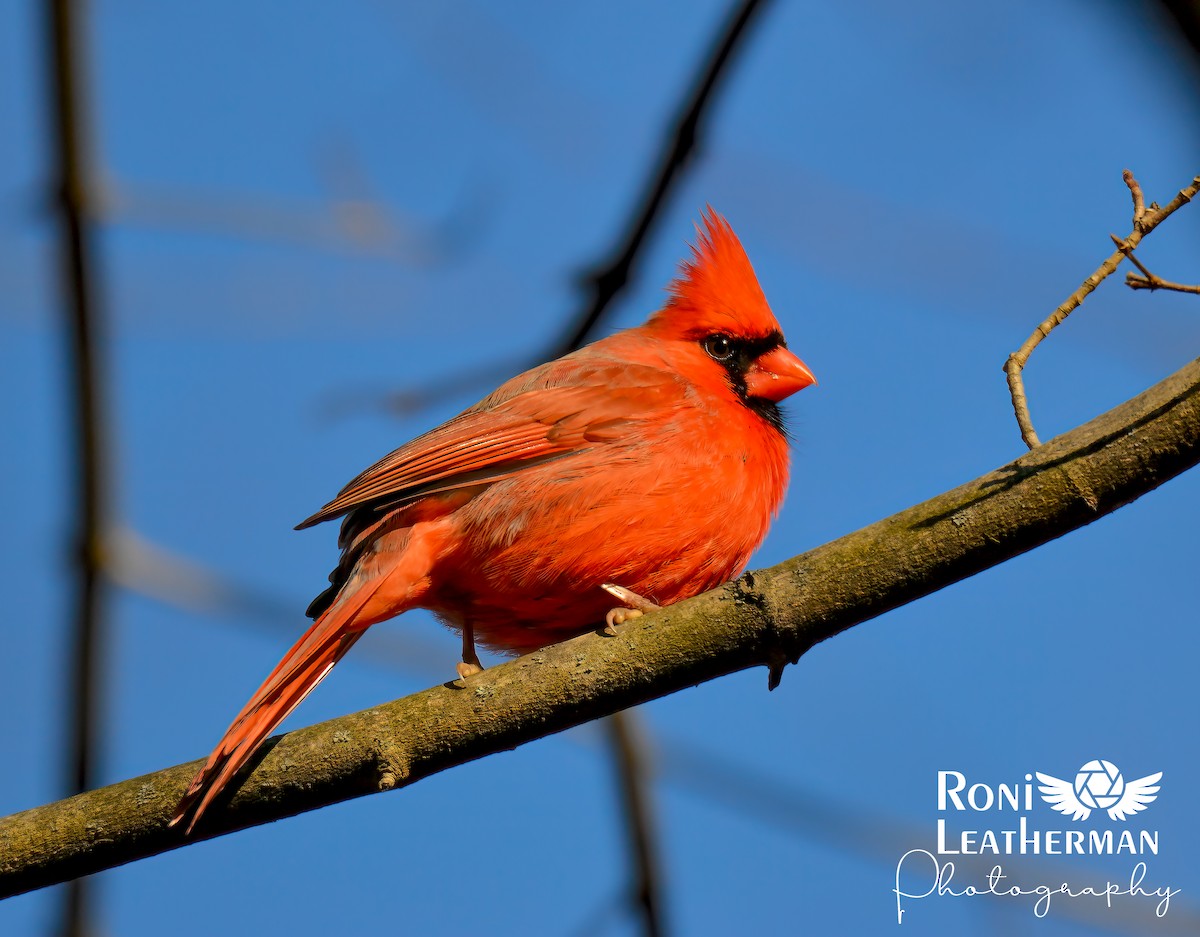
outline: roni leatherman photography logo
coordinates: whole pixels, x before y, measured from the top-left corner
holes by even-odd
[[[1034,916],[1046,917],[1055,899],[1100,901],[1110,909],[1116,901],[1147,901],[1147,909],[1163,918],[1179,889],[1149,883],[1149,860],[1159,855],[1161,831],[1144,817],[1161,793],[1163,773],[1159,771],[1128,779],[1112,761],[1097,759],[1087,761],[1065,778],[1038,771],[1025,773],[1021,781],[989,783],[968,778],[961,770],[936,771],[936,850],[914,848],[901,855],[896,867],[895,887],[897,922],[903,924],[914,901],[931,898],[989,897],[1028,901]],[[1118,877],[1096,882],[1092,864],[1070,881],[1071,860],[1081,856],[1112,856],[1131,860]]]

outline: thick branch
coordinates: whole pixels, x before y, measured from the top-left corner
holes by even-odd
[[[1200,359],[1131,401],[970,483],[765,571],[745,575],[733,584],[625,625],[617,638],[586,635],[482,672],[459,691],[442,685],[374,709],[288,734],[267,744],[265,754],[241,787],[214,810],[194,838],[215,836],[384,789],[405,786],[440,771],[728,673],[766,663],[774,677],[812,645],[857,624],[1077,529],[1146,493],[1200,461]],[[27,891],[179,847],[189,841],[165,824],[198,763],[167,769],[0,820],[0,897]]]

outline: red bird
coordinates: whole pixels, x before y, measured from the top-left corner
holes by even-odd
[[[741,245],[725,220],[709,209],[691,262],[684,262],[663,308],[645,322],[517,376],[465,412],[389,454],[357,477],[299,529],[341,516],[341,561],[307,613],[316,619],[242,709],[181,800],[171,825],[191,815],[188,832],[265,739],[303,700],[370,626],[413,608],[427,608],[464,635],[460,679],[480,671],[475,642],[500,651],[527,652],[608,623],[609,630],[629,617],[710,590],[739,572],[763,539],[786,491],[789,458],[779,401],[816,381],[806,365],[789,350]]]

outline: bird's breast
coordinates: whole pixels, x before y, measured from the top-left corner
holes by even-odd
[[[596,444],[489,486],[456,511],[459,533],[453,549],[438,563],[429,606],[454,624],[470,620],[484,644],[507,650],[529,650],[598,625],[613,602],[599,584],[614,581],[664,606],[715,587],[740,571],[762,539],[786,489],[788,457],[784,437],[739,403],[721,408],[686,408],[624,440]]]

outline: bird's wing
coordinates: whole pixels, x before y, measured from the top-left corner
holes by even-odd
[[[1162,771],[1154,774],[1126,783],[1123,794],[1116,804],[1107,810],[1112,820],[1119,821],[1124,821],[1127,816],[1144,810],[1148,804],[1155,800],[1160,789],[1158,782],[1162,779]]]
[[[327,505],[297,526],[299,530],[339,516],[359,506],[403,503],[423,496],[498,481],[537,464],[598,445],[616,442],[638,433],[638,425],[650,415],[684,404],[688,389],[679,378],[667,369],[606,359],[583,359],[562,359],[516,377],[474,407],[399,448],[357,476]]]
[[[1087,819],[1092,810],[1080,802],[1077,797],[1072,783],[1038,772],[1036,776],[1039,782],[1039,790],[1044,800],[1055,810],[1065,815],[1071,815],[1074,820]]]

